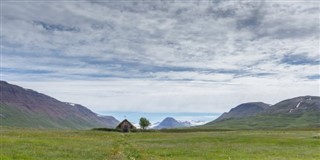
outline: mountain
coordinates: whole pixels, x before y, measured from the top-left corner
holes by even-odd
[[[242,107],[240,105],[230,110],[230,112],[224,114],[217,119],[200,127],[207,128],[232,129],[268,129],[301,128],[316,128],[320,127],[320,97],[314,96],[302,96],[290,99],[284,100],[269,107],[261,108],[261,110],[251,109],[255,107]],[[250,114],[242,114],[247,111]],[[241,112],[239,111],[241,108]]]
[[[191,126],[190,122],[180,122],[171,117],[168,117],[166,118],[156,126],[152,128],[155,129],[163,129],[167,128],[165,129],[174,128],[180,128],[187,127]]]
[[[120,122],[113,117],[109,116],[100,116],[90,110],[82,105],[70,103],[62,102],[44,94],[28,89],[23,88],[15,85],[10,84],[4,81],[0,81],[0,94],[1,92],[0,101],[0,111],[1,125],[8,126],[26,127],[45,128],[52,128],[75,129],[85,129],[97,127],[113,127]]]
[[[266,113],[273,114],[302,114],[308,112],[319,112],[320,110],[320,97],[314,96],[304,96],[302,97],[298,97],[282,101],[272,106],[265,111]]]
[[[208,121],[200,120],[192,120],[188,121],[176,121],[181,124],[182,124],[183,127],[187,127],[196,126],[204,125],[204,124],[208,123]],[[156,127],[162,122],[157,122],[155,123],[154,123],[150,126],[148,127],[156,129],[155,127]]]
[[[241,104],[239,105],[234,108],[233,108],[228,112],[223,113],[221,116],[216,119],[216,121],[220,121],[222,120],[234,118],[238,118],[249,117],[254,116],[262,112],[268,108],[270,107],[270,105],[262,102],[249,102],[251,103],[247,103]]]

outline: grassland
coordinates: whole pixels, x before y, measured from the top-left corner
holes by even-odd
[[[235,159],[243,159],[279,160],[312,159],[316,160],[320,159],[320,131],[315,130],[307,131],[222,131],[200,132],[181,132],[177,133],[161,132],[126,133],[95,131],[74,131],[27,129],[1,127],[1,149],[0,160],[20,159],[45,160],[64,160],[68,159],[75,160],[104,160],[108,159],[112,160],[133,159],[161,159],[183,160],[192,159],[222,159],[226,160]]]

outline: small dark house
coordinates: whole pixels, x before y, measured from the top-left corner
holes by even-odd
[[[128,132],[133,129],[136,129],[136,127],[130,123],[126,118],[125,120],[124,120],[120,123],[117,125],[116,129],[119,129],[123,132]]]

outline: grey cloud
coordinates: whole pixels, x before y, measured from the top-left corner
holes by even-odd
[[[218,8],[217,10],[217,8],[212,6],[213,7],[208,7],[207,11],[209,15],[210,15],[217,18],[226,18],[235,17],[236,13],[236,12],[233,8],[231,9],[222,9]]]
[[[266,7],[266,15],[269,15],[268,18],[263,19],[257,30],[255,30],[255,33],[258,38],[262,38],[269,37],[272,39],[290,39],[295,38],[293,39],[306,38],[313,38],[318,39],[320,31],[319,27],[320,23],[319,24],[318,18],[320,13],[319,11],[319,7],[317,7],[318,12],[314,10],[316,10],[312,4],[313,3],[306,3],[306,8],[310,7],[310,9],[301,9],[297,6],[293,4],[291,8],[290,2],[286,8],[278,5],[275,7],[270,4]],[[304,10],[312,10],[312,12],[307,12]],[[282,13],[286,12],[287,14]]]
[[[244,7],[248,8],[252,8],[248,10],[250,11],[249,12],[248,15],[244,15],[244,17],[239,17],[236,23],[237,24],[237,28],[240,29],[247,28],[251,30],[253,29],[254,30],[260,27],[263,20],[265,14],[266,14],[264,10],[263,11],[265,3],[264,1],[256,1],[258,2],[253,2],[245,4]]]
[[[76,27],[65,26],[60,24],[50,24],[40,21],[34,21],[34,25],[36,25],[40,26],[44,29],[48,31],[61,31],[76,32],[80,32],[80,29]]]
[[[45,57],[55,59],[66,59],[66,61],[56,61],[62,64],[53,63],[49,67],[69,66],[71,70],[83,67],[96,71],[94,75],[100,74],[105,77],[125,77],[129,75],[133,77],[146,77],[153,78],[147,72],[183,72],[188,71],[196,73],[203,72],[240,76],[272,76],[277,72],[283,71],[272,68],[263,68],[258,71],[254,70],[247,70],[247,66],[255,67],[273,59],[272,63],[278,66],[277,62],[297,66],[297,63],[303,63],[307,65],[315,65],[314,61],[306,59],[296,63],[291,56],[300,53],[292,52],[286,57],[281,56],[296,48],[304,48],[303,52],[311,55],[315,54],[312,46],[317,45],[316,41],[319,23],[313,20],[316,16],[311,15],[318,14],[318,7],[302,3],[280,3],[265,1],[252,2],[224,1],[201,1],[197,2],[151,1],[144,2],[112,1],[105,2],[97,1],[90,2],[85,1],[74,3],[58,3],[50,2],[50,5],[43,3],[31,3],[23,7],[17,3],[8,3],[3,11],[4,15],[3,34],[4,55],[17,55],[21,57],[32,57],[25,59],[24,63],[31,63],[33,57]],[[307,44],[293,42],[292,38],[298,39]],[[265,53],[265,57],[259,57],[259,53]],[[80,73],[68,74],[78,76]],[[107,72],[101,72],[102,68]],[[38,64],[39,68],[44,66]],[[301,16],[306,18],[301,20]]]
[[[280,27],[270,31],[266,30],[260,30],[257,34],[257,36],[261,38],[266,37],[270,37],[276,39],[283,39],[296,38],[294,39],[301,38],[305,38],[312,37],[319,38],[320,29],[319,28],[320,23],[309,26],[305,26],[297,27],[294,26]]]

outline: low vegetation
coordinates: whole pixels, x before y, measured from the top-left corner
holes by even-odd
[[[316,160],[320,158],[319,148],[320,148],[319,130],[289,130],[267,131],[222,131],[192,132],[188,132],[169,130],[150,132],[120,133],[121,132],[108,132],[97,130],[75,131],[28,129],[1,127],[1,150],[0,159],[5,160],[17,159],[48,160],[63,160],[67,159],[76,160],[100,160],[147,159],[167,159],[177,160],[196,159],[257,159],[264,160],[275,159],[279,160],[312,159]],[[169,134],[163,131],[171,131]]]

